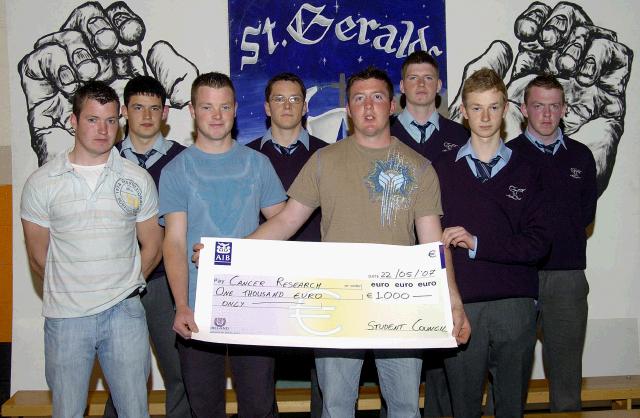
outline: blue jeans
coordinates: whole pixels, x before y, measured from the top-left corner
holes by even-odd
[[[316,365],[319,383],[323,398],[323,405],[322,418],[342,418],[355,417],[355,404],[357,400],[361,370],[366,350],[340,350],[316,349]],[[422,360],[420,351],[414,350],[373,350],[382,394],[387,406],[387,418],[419,418],[419,389]]]
[[[119,418],[140,418],[149,417],[146,386],[150,368],[150,358],[149,339],[145,317],[145,312],[138,296],[124,300],[99,314],[76,318],[46,318],[44,327],[45,347],[45,369],[46,379],[53,396],[53,416],[57,418],[82,418],[86,407],[89,382],[96,354],[110,390]]]

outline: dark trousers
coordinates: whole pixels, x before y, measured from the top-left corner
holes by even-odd
[[[322,397],[318,382],[317,371],[315,364],[314,350],[310,348],[276,347],[272,349],[275,359],[275,381],[310,381],[311,398],[310,403],[310,418],[320,418],[322,413]]]
[[[162,276],[147,282],[147,286],[141,295],[141,302],[145,309],[148,329],[150,337],[166,391],[166,418],[191,418],[190,408],[183,383],[178,352],[176,345],[176,335],[172,328],[175,314],[173,300],[166,277]],[[117,414],[110,396],[105,406],[104,418],[116,418]]]
[[[454,417],[479,418],[482,414],[482,402],[483,388],[489,369],[493,372],[493,387],[496,418],[522,417],[527,394],[533,359],[533,354],[536,338],[536,308],[533,298],[512,298],[494,301],[464,304],[464,308],[471,325],[472,335],[468,344],[459,347],[455,355],[445,358],[444,363],[449,384]]]
[[[261,347],[228,345],[178,339],[178,346],[184,381],[193,416],[197,418],[226,418],[225,407],[225,391],[226,387],[225,362],[228,353],[230,361],[233,385],[238,399],[238,414],[240,418],[260,418],[277,417],[277,406],[275,400],[274,365],[273,357],[266,355],[268,349]]]
[[[453,354],[455,351],[449,350],[431,349],[433,350],[425,350],[423,360],[423,364],[425,387],[425,396],[423,418],[449,417],[453,415],[447,379],[444,368],[444,357],[448,354]]]
[[[583,270],[572,270],[568,271],[539,271],[540,286],[538,324],[538,329],[542,344],[543,362],[546,376],[549,381],[550,397],[550,408],[552,412],[567,411],[580,411],[581,405],[582,357],[585,338],[588,312],[587,298],[589,291],[589,286]]]

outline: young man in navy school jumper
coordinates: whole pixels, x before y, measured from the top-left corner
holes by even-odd
[[[594,220],[597,200],[596,169],[594,158],[589,148],[581,143],[563,135],[559,125],[566,111],[566,106],[563,88],[556,78],[550,75],[539,75],[526,86],[521,110],[529,122],[524,133],[507,144],[510,148],[528,157],[543,171],[547,189],[554,207],[552,220],[554,235],[550,253],[539,265],[538,327],[542,338],[543,361],[550,388],[550,411],[576,411],[581,409],[582,356],[585,337],[588,311],[587,298],[589,288],[584,271],[586,264],[586,229]]]
[[[247,146],[267,156],[272,164],[285,189],[289,188],[303,166],[315,151],[327,145],[325,142],[309,134],[302,125],[302,119],[307,114],[306,89],[301,78],[294,73],[280,73],[269,80],[265,90],[265,111],[271,122],[270,127],[263,137],[250,142]],[[322,411],[322,402],[312,350],[292,348],[287,350],[280,350],[276,355],[276,379],[295,380],[299,377],[300,368],[311,370],[311,418],[320,418]],[[307,222],[290,240],[320,242],[320,211],[316,210]]]
[[[425,51],[415,51],[406,58],[402,65],[402,79],[400,83],[401,92],[405,95],[406,103],[404,110],[391,119],[391,135],[396,137],[406,144],[431,161],[433,161],[444,152],[456,152],[468,139],[469,133],[463,126],[438,114],[436,107],[436,98],[442,86],[437,61]]]
[[[458,348],[452,356],[445,358],[445,367],[450,389],[454,417],[481,417],[483,387],[488,370],[492,370],[496,417],[521,417],[526,399],[536,337],[536,301],[538,290],[536,263],[548,253],[550,240],[549,220],[540,171],[525,158],[505,146],[500,136],[503,119],[507,109],[507,94],[503,81],[493,70],[481,69],[464,82],[462,113],[469,123],[472,138],[455,153],[450,153],[437,160],[434,165],[441,181],[444,232],[442,242],[453,249],[453,263],[459,288],[474,334],[467,345]]]
[[[149,76],[139,76],[130,80],[124,88],[124,102],[121,111],[127,122],[128,131],[125,139],[116,145],[121,156],[146,169],[152,177],[157,189],[162,168],[185,148],[177,142],[165,139],[161,131],[162,125],[167,117],[169,108],[166,104],[166,91],[159,81]],[[147,323],[166,390],[166,418],[183,418],[192,417],[183,382],[178,353],[176,346],[176,336],[172,328],[175,313],[172,298],[168,284],[163,262],[161,261],[154,271],[148,276],[146,289],[141,295],[141,301],[145,308]],[[104,418],[117,417],[110,397],[105,407]]]
[[[442,82],[439,78],[438,62],[427,52],[419,50],[409,55],[402,64],[402,79],[399,84],[406,101],[404,110],[391,118],[391,134],[431,161],[436,160],[442,153],[455,152],[469,139],[469,133],[463,126],[440,115],[436,108],[436,99],[442,87]],[[442,353],[438,350],[426,350],[423,364],[426,383],[424,417],[452,416],[450,400],[443,368]]]

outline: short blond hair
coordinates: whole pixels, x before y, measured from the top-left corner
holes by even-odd
[[[464,83],[462,91],[462,99],[463,105],[466,101],[466,99],[470,93],[483,92],[495,89],[503,96],[504,103],[506,103],[508,96],[506,87],[502,79],[494,70],[487,68],[483,68],[473,73]]]

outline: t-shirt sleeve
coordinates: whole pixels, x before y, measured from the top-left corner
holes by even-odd
[[[186,197],[187,188],[183,186],[186,182],[184,172],[175,159],[162,170],[159,185],[159,221],[160,225],[165,226],[165,220],[164,215],[176,212],[187,212],[187,195]]]
[[[417,199],[415,207],[415,213],[414,215],[416,219],[426,216],[435,215],[442,216],[443,213],[441,203],[441,197],[438,177],[435,170],[431,164],[427,163],[426,168],[422,170],[419,180]]]
[[[36,224],[45,228],[50,228],[50,220],[45,196],[46,190],[45,186],[35,187],[32,177],[30,177],[27,181],[22,191],[21,199],[20,214],[21,218],[25,220]]]
[[[152,217],[158,213],[158,195],[156,187],[154,182],[151,176],[146,172],[143,180],[144,184],[143,189],[143,193],[142,206],[139,211],[137,217],[137,222],[142,222],[147,220]]]
[[[306,206],[314,209],[320,206],[319,180],[319,162],[320,156],[322,150],[317,150],[303,167],[296,178],[293,182],[288,191],[288,195],[292,198]]]
[[[287,197],[281,182],[271,163],[266,156],[265,158],[261,158],[262,164],[261,174],[260,178],[262,182],[262,186],[260,203],[260,207],[264,208],[272,206],[286,200]]]

